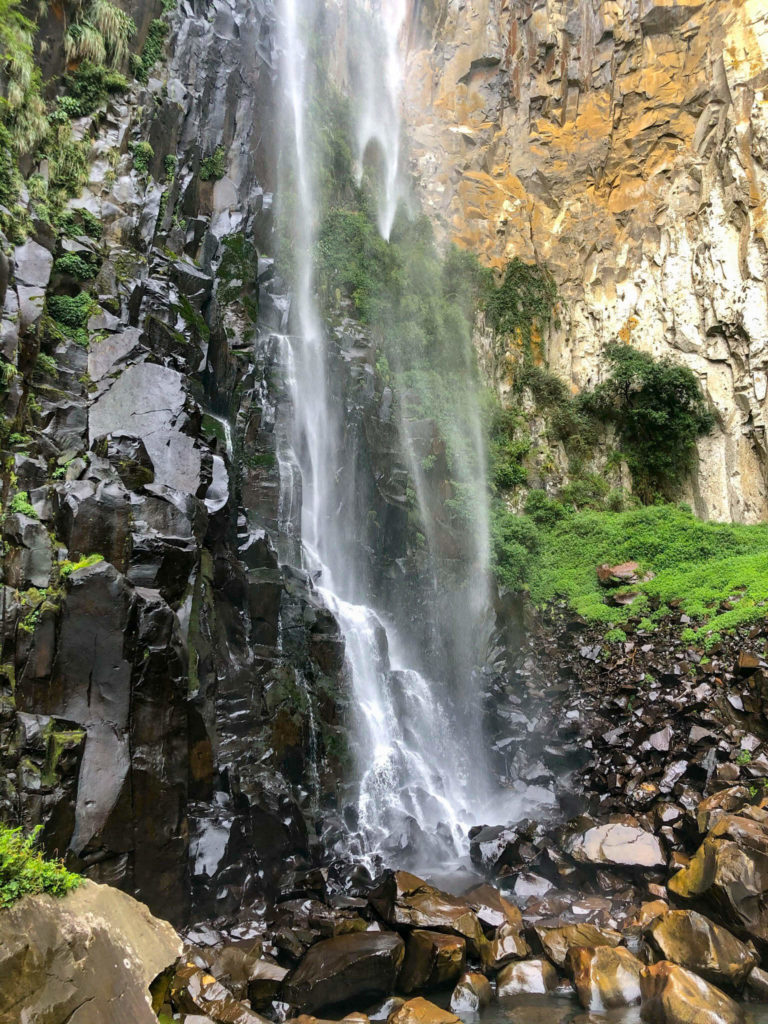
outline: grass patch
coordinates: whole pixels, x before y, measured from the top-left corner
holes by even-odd
[[[497,578],[507,586],[525,586],[537,606],[564,597],[572,610],[588,621],[614,627],[642,616],[641,626],[648,627],[669,611],[670,601],[695,621],[694,639],[701,642],[706,635],[765,618],[768,613],[768,525],[751,526],[703,522],[683,506],[661,505],[616,512],[587,510],[578,512],[559,506],[549,518],[537,507],[536,518],[495,510],[493,534]],[[629,607],[611,607],[605,603],[606,590],[597,582],[596,565],[605,562],[615,564],[631,560],[656,574],[652,580],[622,590],[640,591],[640,597]]]
[[[45,893],[55,896],[62,896],[83,883],[80,876],[66,870],[60,862],[45,859],[40,851],[34,847],[38,828],[28,837],[24,837],[20,829],[13,829],[0,824],[0,907],[9,907],[24,896]]]

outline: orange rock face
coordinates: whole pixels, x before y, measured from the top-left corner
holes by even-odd
[[[668,0],[580,0],[536,5],[497,0],[456,5],[441,1],[419,7],[409,30],[405,106],[412,166],[440,235],[476,252],[496,268],[513,256],[549,265],[561,294],[560,325],[546,338],[549,365],[579,387],[600,379],[602,345],[618,338],[659,355],[668,355],[694,369],[721,419],[716,431],[701,442],[699,467],[687,498],[711,518],[751,521],[768,518],[765,424],[768,387],[768,9],[763,0],[704,0],[700,3],[673,3]]]

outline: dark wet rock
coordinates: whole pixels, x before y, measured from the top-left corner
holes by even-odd
[[[498,967],[514,959],[522,959],[530,954],[530,949],[519,929],[509,924],[503,924],[498,930],[491,941],[490,962],[494,967]]]
[[[700,832],[706,833],[726,814],[734,813],[750,802],[750,794],[747,786],[739,785],[721,790],[704,799],[698,806],[696,820]]]
[[[444,986],[455,981],[463,972],[466,959],[466,944],[464,939],[458,936],[424,930],[415,930],[407,938],[405,956],[399,978],[398,987],[406,994],[419,990],[427,990]]]
[[[595,826],[570,838],[567,844],[567,850],[577,862],[586,864],[644,868],[665,867],[667,862],[660,840],[652,833],[637,827],[621,823],[609,823]]]
[[[2,527],[2,537],[8,547],[6,566],[6,580],[9,585],[21,589],[26,589],[31,587],[46,588],[50,581],[53,559],[50,537],[44,525],[36,519],[26,515],[15,514],[6,517]]]
[[[170,1000],[176,1010],[185,1014],[185,1019],[189,1021],[189,1016],[200,1015],[206,1017],[218,1024],[266,1024],[266,1018],[261,1017],[235,998],[222,984],[204,970],[191,962],[180,967],[176,972],[170,985]]]
[[[467,941],[467,948],[473,956],[488,956],[488,942],[485,937],[478,917],[465,900],[440,891],[416,876],[403,871],[389,872],[369,897],[371,904],[388,924],[399,927],[406,926],[451,932],[463,936]]]
[[[473,887],[464,892],[462,897],[475,912],[482,924],[490,928],[495,929],[505,924],[519,930],[522,925],[522,918],[519,908],[505,899],[499,890],[488,884],[480,884]]]
[[[404,957],[404,944],[399,935],[387,932],[367,932],[341,936],[316,943],[306,954],[298,967],[287,976],[281,991],[281,998],[309,1012],[315,1012],[330,1006],[356,1000],[372,1000],[388,994],[392,991]]]
[[[45,289],[49,281],[53,264],[53,256],[46,248],[31,240],[22,245],[15,248],[13,256],[16,280],[20,285],[35,286]]]
[[[112,888],[87,882],[61,900],[47,896],[28,897],[0,914],[0,1021],[4,1024],[19,1024],[19,1020],[56,1022],[79,1021],[98,1024],[157,1024],[148,993],[151,982],[175,962],[181,951],[181,942],[170,924],[152,917],[144,905]],[[87,1018],[78,1007],[87,1007]]]
[[[558,982],[558,973],[548,960],[538,959],[533,959],[511,964],[503,968],[497,976],[497,993],[499,997],[512,996],[524,994],[543,994],[552,992],[556,989]]]
[[[600,946],[595,948],[579,947],[572,948],[569,954],[569,964],[578,998],[584,1008],[588,1010],[602,1010],[632,1005],[640,1001],[640,974],[643,964],[628,949],[621,947]]]
[[[641,1000],[641,1017],[649,1024],[722,1024],[743,1024],[745,1016],[738,1004],[717,988],[690,971],[668,961],[661,962],[643,968],[640,976]]]
[[[247,987],[247,995],[253,1007],[261,1011],[266,1011],[276,997],[283,982],[288,973],[287,969],[275,963],[261,958],[252,966]]]
[[[391,1013],[388,1019],[388,1024],[460,1024],[460,1020],[455,1014],[436,1005],[421,997],[416,997],[405,1002],[398,1008]]]
[[[750,999],[764,1003],[768,1001],[768,972],[759,967],[754,967],[747,977],[745,985],[745,993]]]
[[[697,912],[685,910],[675,910],[654,919],[648,930],[649,939],[664,959],[671,961],[695,972],[716,985],[736,988],[740,988],[753,967],[757,966],[759,958],[753,947],[742,942],[724,928],[712,922]]]
[[[461,976],[451,996],[450,1007],[453,1012],[459,1015],[463,1013],[477,1013],[488,1005],[494,996],[490,983],[485,975],[475,972],[467,972]]]

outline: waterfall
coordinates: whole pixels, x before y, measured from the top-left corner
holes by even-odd
[[[453,438],[453,451],[470,453],[454,469],[455,486],[474,494],[474,512],[466,527],[465,579],[444,597],[437,526],[410,422],[401,416],[402,457],[409,469],[428,542],[432,576],[431,617],[436,632],[433,663],[424,665],[408,607],[389,608],[371,584],[370,567],[357,539],[365,534],[355,499],[357,486],[345,450],[344,406],[333,386],[330,341],[318,307],[313,263],[319,217],[320,187],[315,159],[317,139],[311,116],[317,37],[310,41],[317,0],[283,0],[280,75],[283,87],[281,172],[285,187],[278,215],[292,263],[292,303],[289,332],[275,336],[290,408],[290,422],[277,441],[281,484],[280,515],[290,533],[300,501],[302,562],[342,630],[353,699],[352,747],[357,766],[357,815],[361,855],[411,850],[422,864],[465,852],[468,828],[479,821],[500,818],[488,809],[498,795],[493,792],[481,741],[481,698],[472,669],[484,655],[482,621],[488,610],[488,530],[482,425],[471,386],[456,392],[466,436]],[[379,149],[378,225],[382,236],[389,239],[401,191],[399,100],[401,69],[398,41],[404,15],[404,0],[382,0],[382,9],[350,7],[351,86],[353,123],[361,168],[372,140]],[[470,363],[458,370],[472,380]]]

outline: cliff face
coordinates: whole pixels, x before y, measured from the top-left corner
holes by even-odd
[[[556,277],[561,297],[560,325],[546,341],[549,365],[578,388],[600,380],[602,345],[618,338],[694,369],[718,416],[717,429],[700,443],[698,469],[687,496],[700,516],[750,522],[768,518],[768,444],[765,425],[768,379],[768,12],[761,0],[706,0],[700,3],[643,0],[480,0],[473,4],[444,0],[433,5],[417,4],[412,11],[406,73],[406,115],[410,130],[412,167],[441,235],[477,252],[497,267],[513,256],[546,264]],[[502,389],[506,371],[502,357],[490,371]]]

